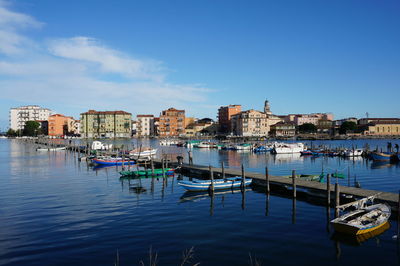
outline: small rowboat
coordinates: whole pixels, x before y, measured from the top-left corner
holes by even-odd
[[[373,160],[376,161],[390,161],[392,156],[392,154],[391,153],[381,152],[372,152],[370,155]]]
[[[120,172],[121,176],[125,177],[130,176],[156,176],[163,175],[163,169],[154,169],[154,173],[151,169],[145,169],[147,170],[128,171],[122,171]],[[168,168],[164,169],[164,174],[167,175],[173,175],[175,171],[175,169],[173,168]]]
[[[214,190],[220,190],[227,189],[240,188],[242,185],[243,180],[242,177],[231,177],[233,178],[218,179],[213,181]],[[196,180],[192,181],[181,181],[177,183],[182,186],[185,189],[189,191],[206,191],[210,189],[211,185],[211,180]],[[244,186],[248,186],[251,184],[252,180],[250,179],[245,179],[245,181]]]
[[[37,148],[36,151],[59,151],[64,150],[67,148],[65,147],[57,147],[55,148]]]
[[[389,219],[391,215],[391,208],[386,204],[377,204],[366,206],[366,204],[369,198],[364,199],[360,200],[353,203],[346,204],[341,206],[347,207],[352,206],[357,206],[358,208],[343,215],[331,221],[336,231],[339,232],[352,235],[358,235],[367,233],[372,232],[380,228],[385,226]]]
[[[100,165],[108,165],[106,166],[120,165],[124,164],[125,165],[131,165],[135,164],[135,161],[131,160],[124,160],[121,158],[107,158],[103,159],[95,158],[91,161],[94,163]]]
[[[153,156],[156,155],[157,151],[157,149],[147,148],[138,148],[140,149],[133,150],[129,152],[129,155],[135,158],[148,158]]]

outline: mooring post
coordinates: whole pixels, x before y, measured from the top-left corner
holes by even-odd
[[[244,190],[245,186],[245,177],[246,179],[245,175],[245,171],[243,163],[241,166],[242,174],[242,179],[241,186]]]
[[[214,191],[214,180],[213,173],[211,165],[209,165],[209,169],[210,179],[211,181],[209,189],[210,189],[211,193],[215,192]]]
[[[348,187],[350,187],[350,165],[348,168]]]
[[[327,205],[330,206],[330,194],[331,196],[330,191],[330,174],[327,174],[327,184],[326,182],[327,186]]]
[[[122,154],[122,171],[124,171],[125,170],[124,165],[124,156],[126,155]],[[117,164],[118,164],[118,163],[117,162]]]
[[[400,235],[400,189],[399,191],[398,198],[397,213],[397,241],[399,241]]]
[[[265,168],[266,184],[266,192],[269,193],[270,193],[269,177],[268,167]]]
[[[224,180],[225,176],[224,163],[222,160],[221,165],[222,177]]]
[[[336,182],[335,185],[335,218],[339,216],[339,211],[338,207],[340,204],[340,190],[338,182]]]
[[[151,166],[152,176],[154,176],[154,163],[152,157],[150,157],[150,162]]]
[[[296,198],[296,179],[295,170],[292,170],[292,178],[293,194],[293,198]]]
[[[164,159],[161,160],[162,168],[162,175],[164,179],[165,177],[165,170],[164,163]]]

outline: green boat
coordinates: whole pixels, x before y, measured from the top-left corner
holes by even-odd
[[[126,171],[122,171],[120,172],[121,176],[155,176],[162,175],[163,173],[163,169],[154,169],[154,173],[152,169],[145,169],[147,170],[143,170],[129,171],[131,170]],[[164,174],[167,175],[173,175],[175,170],[174,168],[167,168],[165,169],[164,170]]]

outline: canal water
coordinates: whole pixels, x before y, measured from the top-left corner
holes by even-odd
[[[400,262],[398,242],[393,238],[397,233],[397,223],[395,219],[390,222],[391,226],[380,235],[366,239],[345,237],[334,233],[328,222],[334,215],[324,206],[302,198],[294,201],[290,198],[274,194],[268,196],[262,191],[249,187],[244,195],[239,191],[227,191],[215,193],[214,198],[207,194],[187,194],[176,182],[187,177],[177,175],[168,178],[132,180],[120,179],[117,167],[94,169],[83,162],[79,163],[75,154],[68,152],[36,152],[33,145],[14,140],[0,140],[0,265],[113,265],[119,256],[120,265],[137,265],[142,261],[149,266],[149,253],[157,257],[158,265],[181,265],[183,252],[193,247],[193,253],[189,265],[199,262],[203,265],[250,265],[250,257],[264,265],[348,265],[352,264],[369,265],[396,265]],[[400,189],[399,178],[400,169],[397,164],[381,165],[377,166],[366,160],[345,160],[337,158],[315,158],[295,156],[275,156],[212,150],[192,150],[195,163],[217,166],[223,161],[228,168],[239,168],[242,162],[249,171],[262,171],[268,165],[271,174],[289,174],[294,168],[298,173],[313,174],[321,171],[351,173],[350,184],[354,184],[354,174],[361,187],[394,192]],[[187,160],[187,149],[178,147],[160,147],[159,151],[177,156],[182,154]],[[136,186],[144,187],[143,192],[131,188]],[[141,145],[156,144],[152,139],[149,144],[143,141]],[[337,180],[347,185],[347,178]],[[385,147],[386,143],[383,139],[378,145]]]

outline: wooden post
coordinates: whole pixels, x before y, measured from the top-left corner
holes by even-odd
[[[222,160],[221,164],[222,174],[222,178],[225,179],[225,172],[224,167],[224,163]]]
[[[124,171],[125,170],[124,165],[124,156],[126,155],[122,154],[122,171]]]
[[[246,179],[245,175],[245,171],[243,163],[241,166],[242,174],[242,179],[241,186],[244,190],[245,186],[245,177]]]
[[[292,170],[292,178],[293,194],[293,198],[296,198],[296,179],[295,170]]]
[[[330,206],[330,174],[327,174],[327,184],[326,182],[327,186],[327,205]]]
[[[161,160],[162,166],[162,175],[164,179],[165,177],[165,172],[164,163],[164,159]]]
[[[399,240],[400,236],[400,189],[399,192],[398,198],[397,213],[397,241],[399,241],[400,239]]]
[[[268,167],[265,168],[266,182],[266,192],[269,193],[270,193],[269,177]]]
[[[209,189],[210,189],[211,193],[215,192],[214,191],[214,180],[213,173],[211,165],[209,167],[210,179],[211,181]]]
[[[348,168],[348,187],[350,187],[350,165]]]
[[[154,163],[152,157],[150,157],[150,161],[151,165],[152,176],[154,176]]]
[[[339,185],[336,181],[335,186],[335,217],[338,217],[339,215],[339,209],[337,208],[340,204],[340,192]]]

